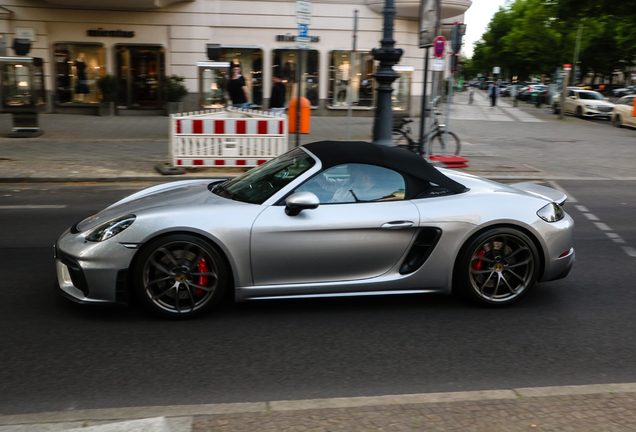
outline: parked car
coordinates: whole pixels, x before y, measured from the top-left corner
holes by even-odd
[[[460,293],[480,305],[505,306],[525,296],[536,283],[564,278],[574,264],[573,219],[561,208],[567,196],[558,190],[531,183],[504,185],[463,173],[433,167],[425,159],[407,150],[368,143],[323,141],[300,146],[231,180],[195,179],[156,185],[136,193],[73,225],[55,243],[58,288],[63,296],[80,303],[125,303],[129,295],[136,295],[144,306],[166,318],[186,318],[211,310],[227,291],[236,300],[417,293]]]
[[[610,119],[615,105],[611,102],[607,100],[598,92],[586,90],[576,90],[568,88],[566,92],[566,97],[563,105],[564,113],[569,113],[574,114],[578,117],[583,118],[603,118]],[[558,114],[561,108],[561,95],[556,95],[553,99],[552,103],[553,113]]]
[[[616,97],[621,97],[627,95],[636,93],[636,86],[628,86],[626,87],[618,88],[612,90],[612,94]]]
[[[614,108],[612,116],[612,120],[613,124],[617,127],[621,127],[625,126],[632,127],[636,127],[636,116],[634,116],[634,102],[636,95],[630,95],[624,96],[618,100]]]

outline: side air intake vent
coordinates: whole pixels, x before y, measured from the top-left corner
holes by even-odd
[[[419,234],[400,269],[400,274],[408,274],[413,272],[420,268],[426,261],[432,252],[442,234],[441,228],[424,228]]]

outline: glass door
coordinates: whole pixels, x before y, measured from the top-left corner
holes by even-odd
[[[157,109],[163,106],[162,88],[162,82],[165,72],[164,47],[156,46],[118,45],[117,52],[119,91],[118,96],[118,107],[133,109]]]

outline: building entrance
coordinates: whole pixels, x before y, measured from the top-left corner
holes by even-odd
[[[165,74],[165,50],[162,46],[142,45],[117,45],[118,96],[117,105],[119,109],[160,109],[165,101],[162,92],[162,84]]]

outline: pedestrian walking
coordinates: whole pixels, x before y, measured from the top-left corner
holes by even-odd
[[[491,107],[492,107],[496,106],[497,98],[498,97],[500,93],[500,89],[497,81],[495,81],[489,86],[488,90],[488,94],[491,99]]]
[[[285,106],[286,87],[282,80],[281,76],[277,74],[273,78],[274,83],[272,88],[270,100],[269,105],[271,110],[273,114],[283,114],[285,110],[284,106]]]
[[[231,68],[231,78],[228,83],[227,90],[233,107],[242,108],[248,108],[249,106],[248,99],[249,95],[245,80],[241,73],[241,68],[240,64],[233,64]]]

